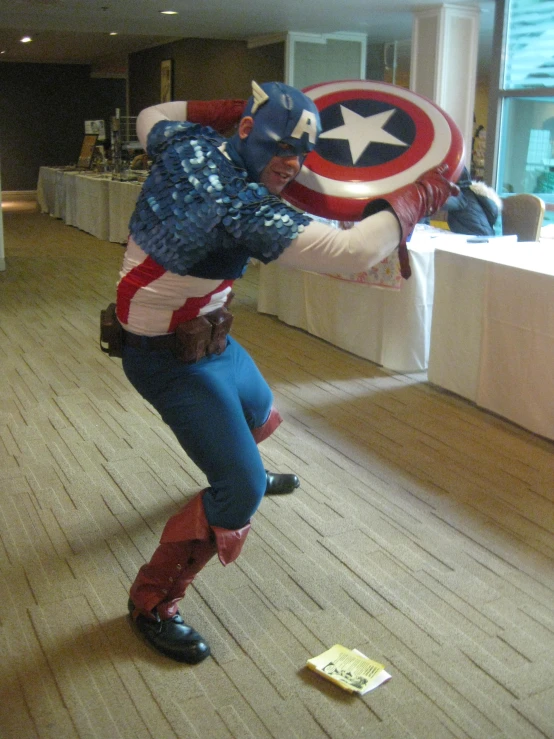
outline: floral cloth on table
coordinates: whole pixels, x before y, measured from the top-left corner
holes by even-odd
[[[386,288],[400,290],[402,281],[397,249],[392,254],[368,270],[349,275],[339,274],[330,274],[329,276],[340,280],[364,284],[375,287]],[[352,227],[353,223],[326,219],[313,216],[314,219],[334,226],[334,227],[346,230]]]
[[[331,277],[345,281],[360,283],[375,287],[386,288],[400,290],[403,278],[401,277],[400,266],[397,254],[395,250],[391,255],[372,267],[370,270],[360,272],[350,275],[332,274]]]

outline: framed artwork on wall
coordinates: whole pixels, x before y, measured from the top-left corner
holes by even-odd
[[[173,98],[173,59],[168,59],[161,62],[161,90],[160,97],[162,103],[171,101]]]

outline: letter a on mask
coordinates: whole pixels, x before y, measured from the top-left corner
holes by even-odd
[[[294,129],[291,134],[291,138],[301,139],[303,134],[307,132],[311,144],[315,145],[317,136],[317,122],[313,114],[309,110],[304,109]]]

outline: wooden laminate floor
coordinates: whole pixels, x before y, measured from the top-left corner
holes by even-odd
[[[80,232],[38,212],[13,210],[3,214],[7,271],[0,273],[0,735],[3,739],[323,739],[501,739],[541,739],[554,736],[554,445],[428,385],[424,374],[395,375],[256,311],[256,268],[236,285],[234,335],[250,350],[271,385],[285,422],[260,448],[268,469],[298,472],[303,484],[294,495],[263,500],[240,559],[225,569],[212,559],[183,601],[183,615],[211,642],[213,657],[192,668],[161,658],[134,635],[126,615],[127,591],[138,569],[151,555],[167,517],[205,485],[203,475],[182,452],[167,428],[125,380],[119,360],[107,358],[98,348],[98,311],[113,299],[123,248]],[[304,668],[306,660],[336,643],[357,649],[385,664],[393,679],[365,697],[352,697]]]

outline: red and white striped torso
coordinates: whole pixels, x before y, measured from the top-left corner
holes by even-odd
[[[152,336],[172,333],[178,324],[217,309],[225,305],[234,280],[222,280],[193,277],[188,275],[182,276],[165,270],[145,253],[133,240],[129,238],[124,258],[117,290],[117,315],[120,322],[126,330],[139,335]]]

